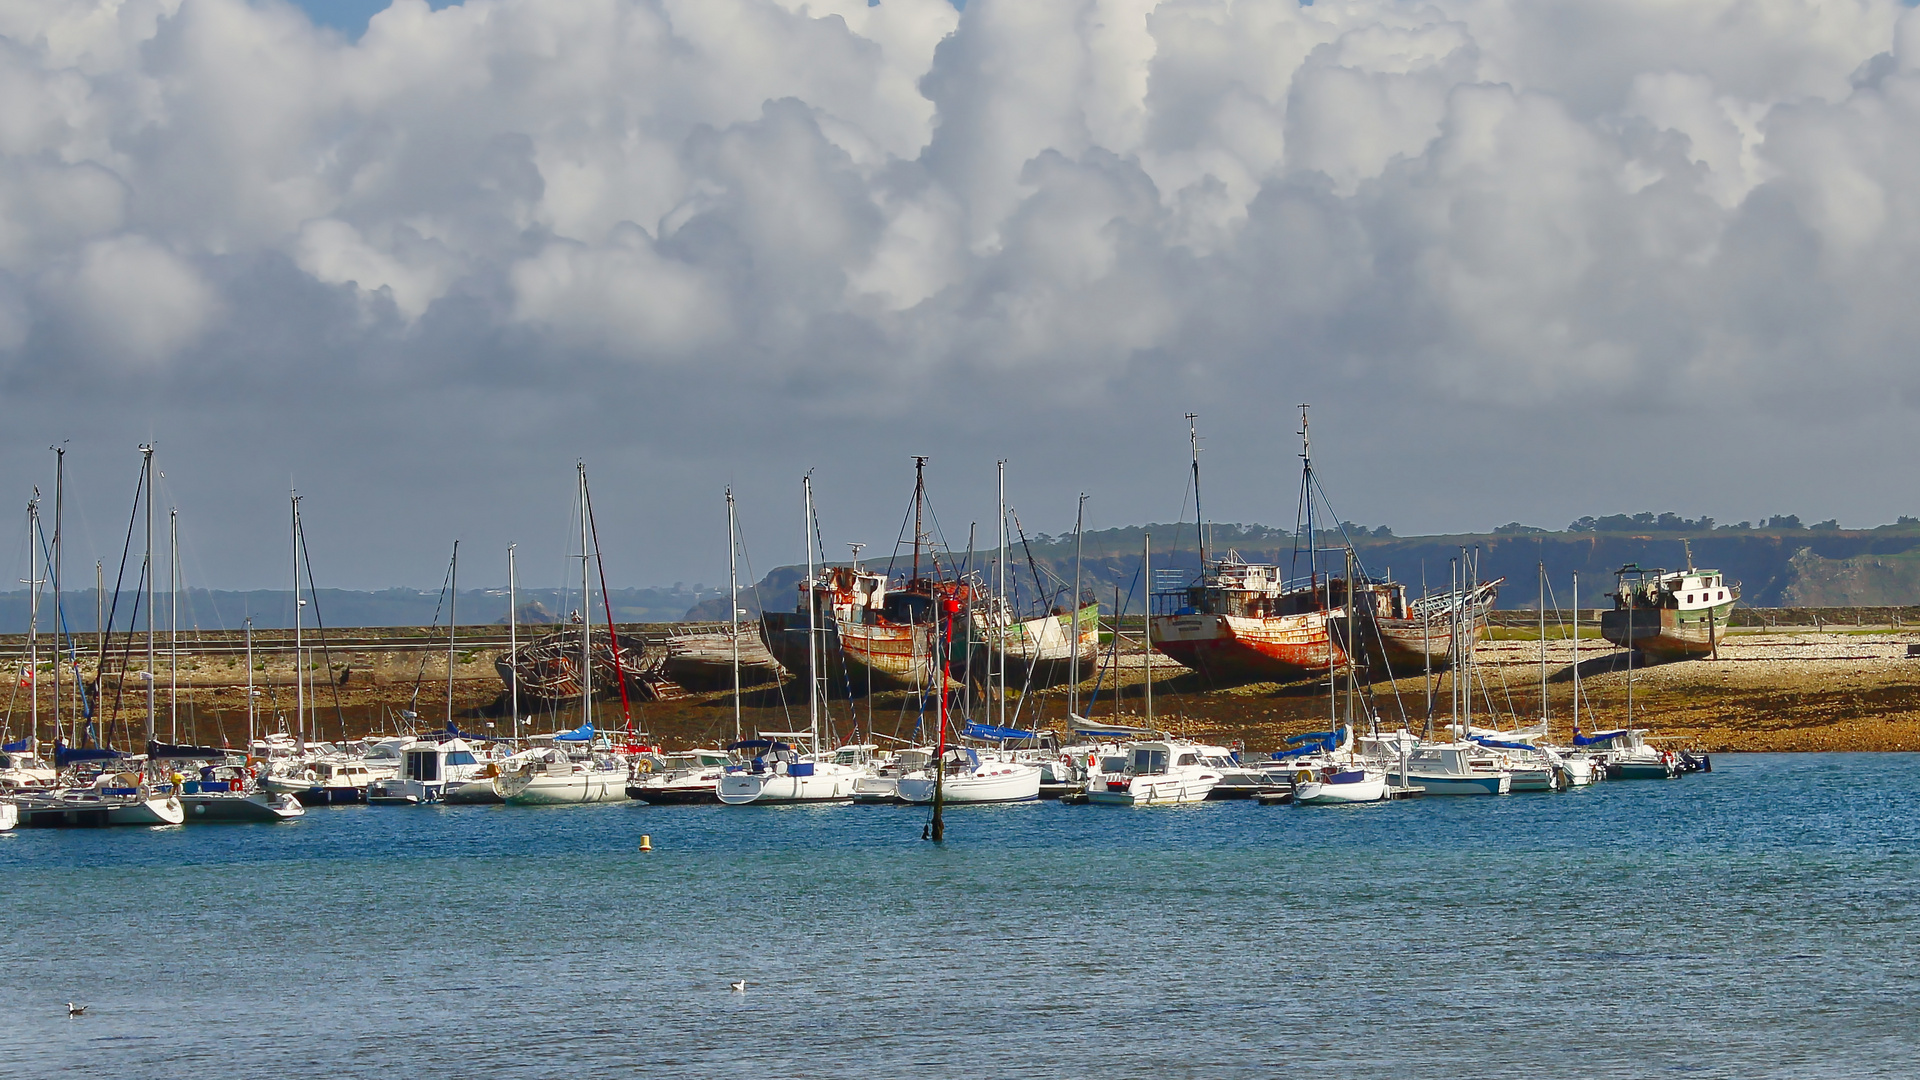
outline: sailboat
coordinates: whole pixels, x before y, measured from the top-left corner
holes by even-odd
[[[820,645],[823,612],[817,604],[808,603],[804,668],[809,680],[809,727],[806,731],[760,732],[756,738],[737,740],[726,747],[729,752],[752,752],[747,764],[727,766],[718,783],[716,796],[723,805],[736,806],[851,801],[857,780],[868,772],[861,760],[840,760],[839,755],[820,752],[820,736],[824,659]],[[814,580],[815,520],[810,473],[803,478],[808,581]]]
[[[1349,663],[1345,667],[1346,683],[1344,696],[1340,692],[1338,671],[1329,665],[1329,714],[1335,732],[1342,731],[1339,702],[1345,700],[1344,739],[1329,755],[1329,761],[1315,774],[1294,778],[1293,805],[1336,805],[1374,802],[1386,798],[1388,783],[1386,771],[1376,759],[1355,753],[1354,733],[1362,712],[1370,728],[1377,732],[1378,723],[1371,707],[1359,694],[1357,665]],[[1343,615],[1346,626],[1354,626],[1355,595],[1349,590]],[[1346,552],[1346,580],[1353,580],[1357,560],[1350,546]]]
[[[561,805],[626,800],[627,765],[605,749],[595,747],[593,688],[593,651],[591,571],[599,555],[590,519],[590,494],[583,462],[577,464],[582,568],[581,617],[577,647],[582,725],[576,730],[552,735],[547,746],[516,754],[500,763],[491,784],[503,801],[511,805]],[[584,751],[578,757],[568,749],[578,746]],[[616,681],[621,674],[615,653]],[[609,639],[613,637],[609,604]]]

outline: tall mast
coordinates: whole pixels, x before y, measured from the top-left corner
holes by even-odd
[[[450,566],[449,587],[449,633],[447,667],[448,671],[447,686],[447,731],[455,731],[454,718],[454,675],[456,658],[457,616],[457,567],[458,539],[453,544]]]
[[[1546,737],[1549,727],[1548,682],[1548,670],[1545,610],[1546,596],[1546,578],[1543,559],[1539,564],[1540,595],[1539,608],[1540,666],[1541,680],[1541,716],[1540,720],[1543,741]]]
[[[1151,538],[1149,533],[1144,535],[1143,551],[1143,578],[1145,585],[1143,592],[1145,601],[1143,609],[1143,657],[1146,662],[1144,699],[1146,720],[1145,726],[1151,731],[1153,724],[1152,701],[1152,653],[1150,633],[1152,586],[1151,569]]]
[[[517,641],[517,572],[515,560],[515,545],[509,544],[509,622],[510,638],[509,667],[513,674],[510,680],[510,704],[512,715],[512,737],[517,747],[519,736],[518,660]]]
[[[1000,624],[998,628],[999,726],[1006,726],[1007,660],[1006,641],[1011,629],[1014,616],[1012,606],[1007,593],[1007,558],[1008,540],[1006,520],[1007,514],[1005,495],[1005,470],[1006,462],[1003,458],[997,464],[997,484],[999,513],[997,578],[996,591],[1000,599]]]
[[[1197,414],[1189,412],[1184,416],[1189,422],[1192,465],[1192,479],[1194,490],[1196,517],[1196,537],[1202,575],[1204,575],[1206,566],[1206,555],[1203,512],[1202,514],[1199,457],[1199,451],[1197,439]]]
[[[56,456],[55,513],[55,526],[52,544],[52,578],[56,624],[56,638],[53,668],[53,683],[51,728],[57,742],[61,729],[60,707],[62,682],[61,671],[60,644],[64,639],[71,646],[71,636],[64,617],[61,572],[62,564],[64,469],[64,446],[53,446]]]
[[[36,485],[27,512],[29,559],[29,604],[30,608],[29,631],[29,669],[28,678],[31,689],[31,734],[37,738],[39,714],[39,690],[37,652],[37,620],[40,592],[38,565],[39,520],[38,515],[39,492]]]
[[[153,447],[144,443],[140,448],[143,458],[145,533],[145,549],[143,560],[146,581],[147,649],[147,710],[146,741],[151,742],[155,737],[156,705],[154,599],[154,569],[152,565],[152,541],[153,537],[152,506],[153,484],[152,461]]]
[[[177,675],[178,663],[178,601],[179,597],[178,580],[177,508],[169,508],[169,555],[170,613],[169,622],[170,682],[169,699],[170,721],[170,742],[178,743]]]
[[[1424,559],[1421,559],[1421,618],[1423,638],[1423,659],[1426,699],[1425,737],[1431,738],[1433,721],[1433,703],[1434,693],[1431,648],[1431,605],[1427,603],[1429,596],[1429,590],[1425,573]]]
[[[729,545],[729,590],[731,655],[733,690],[733,708],[735,724],[735,743],[742,740],[742,716],[739,653],[739,619],[737,575],[737,548],[735,507],[733,494],[729,485],[725,492]]]
[[[1072,622],[1069,634],[1071,653],[1070,664],[1069,725],[1078,713],[1079,704],[1081,640],[1079,622],[1079,614],[1082,607],[1082,569],[1084,506],[1087,496],[1083,491],[1078,498],[1075,535],[1076,545],[1074,596],[1070,609]]]
[[[818,599],[813,539],[814,513],[810,471],[802,477],[805,508],[805,525],[803,539],[807,560],[807,573],[805,591],[808,614],[809,726],[811,751],[818,751],[819,708]],[[916,513],[916,576],[918,547]]]
[[[1578,723],[1580,700],[1579,635],[1578,612],[1579,612],[1578,571],[1572,574],[1572,637],[1573,692],[1572,697],[1572,729],[1574,737],[1578,737]]]
[[[913,543],[912,568],[912,580],[917,580],[919,576],[920,551],[923,531],[922,513],[924,489],[924,468],[927,457],[915,455],[916,482],[914,494],[914,519],[915,525]]]
[[[300,524],[299,505],[301,497],[296,492],[290,494],[291,518],[290,528],[293,575],[294,620],[295,624],[294,663],[296,680],[296,715],[302,753],[306,734],[305,681],[302,669],[304,660],[303,641],[303,612],[304,602],[299,571],[299,528]]]
[[[1299,407],[1301,412],[1302,426],[1299,432],[1302,439],[1303,449],[1301,456],[1303,463],[1302,498],[1305,508],[1306,537],[1308,548],[1310,576],[1317,577],[1317,541],[1315,533],[1313,487],[1308,416],[1309,405],[1303,402]]]
[[[107,629],[105,625],[104,602],[104,581],[103,560],[96,560],[96,675],[95,684],[97,697],[104,674],[105,660],[105,640]],[[73,728],[73,744],[77,746],[81,739],[82,716],[76,711]],[[124,664],[121,677],[124,681]]]
[[[246,746],[247,753],[251,755],[256,735],[256,709],[254,681],[253,634],[252,617],[247,615],[244,625],[246,654],[247,678],[248,739]]]
[[[591,596],[590,592],[588,539],[589,533],[586,483],[583,459],[577,463],[581,524],[582,594],[581,599],[582,629],[582,660],[581,677],[583,726],[592,724]]]

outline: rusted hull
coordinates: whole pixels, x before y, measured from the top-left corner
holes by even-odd
[[[1067,615],[1050,615],[1013,623],[1006,632],[1005,653],[1009,683],[1023,686],[1044,687],[1071,679],[1075,649],[1080,653],[1080,671],[1083,677],[1091,677],[1099,654],[1098,604],[1089,604],[1080,611],[1077,619]],[[990,670],[1001,647],[1000,632],[994,627],[982,627],[978,635],[980,654],[974,661],[976,673]]]
[[[1150,638],[1155,649],[1216,683],[1259,681],[1292,681],[1326,674],[1330,667],[1341,668],[1347,663],[1347,654],[1335,641],[1326,612],[1311,611],[1292,615],[1258,618],[1203,614],[1156,616],[1149,623]]]
[[[1363,651],[1368,665],[1374,674],[1383,677],[1388,670],[1398,676],[1425,670],[1430,665],[1433,670],[1443,670],[1448,664],[1452,654],[1454,627],[1452,620],[1434,620],[1424,626],[1419,619],[1374,619],[1371,624],[1372,629],[1362,629]],[[1478,636],[1484,633],[1487,623],[1484,614],[1474,620],[1473,633]]]
[[[940,679],[932,625],[867,625],[839,621],[837,629],[839,651],[849,679],[858,687],[870,676],[874,686],[918,691],[940,685]],[[950,688],[958,687],[958,681],[949,677],[945,684]]]
[[[1723,633],[1734,603],[1730,602],[1714,608],[1687,612],[1670,609],[1639,608],[1632,611],[1618,610],[1601,612],[1601,633],[1604,639],[1620,647],[1629,647],[1652,655],[1675,658],[1705,656],[1713,653],[1718,639]],[[1629,646],[1629,623],[1631,623],[1631,642]]]
[[[511,689],[516,683],[522,703],[561,704],[578,701],[581,697],[579,629],[559,632],[521,646],[517,654],[502,654],[494,663],[504,685]],[[594,629],[592,648],[594,698],[619,697],[621,676],[625,678],[629,693],[648,698],[654,693],[650,681],[658,676],[660,663],[639,640],[623,633],[618,637],[620,656],[617,663],[603,628]]]
[[[721,689],[731,686],[733,676],[734,640],[730,629],[722,627],[716,631],[676,635],[666,640],[664,669],[668,676],[684,686],[703,689]],[[780,664],[751,625],[747,624],[740,629],[738,648],[741,682],[744,687],[780,681],[785,675]]]

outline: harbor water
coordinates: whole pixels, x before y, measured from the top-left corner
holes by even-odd
[[[14,958],[0,989],[0,1076],[452,1076],[1058,1077],[1485,1076],[1911,1077],[1920,1028],[1920,755],[1716,755],[1714,773],[1667,782],[1612,782],[1570,792],[1316,808],[1227,803],[1128,809],[1042,803],[949,810],[944,846],[921,840],[926,811],[901,807],[358,807],[315,810],[291,824],[0,833],[0,898]]]

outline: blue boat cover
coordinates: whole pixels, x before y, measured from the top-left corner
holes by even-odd
[[[117,759],[127,756],[119,752],[105,748],[69,748],[56,741],[54,755],[56,768],[61,767],[73,762]]]
[[[1039,738],[1039,732],[1028,731],[997,725],[968,722],[961,733],[966,737],[985,741],[1008,740],[1029,740]]]
[[[589,722],[572,731],[553,735],[554,741],[585,742],[591,741],[595,734],[594,726]]]
[[[1311,732],[1287,738],[1286,743],[1299,745],[1290,745],[1287,749],[1274,752],[1273,760],[1283,760],[1320,750],[1330,754],[1336,751],[1343,738],[1346,729],[1342,728],[1336,731]]]
[[[742,749],[767,749],[784,750],[791,749],[791,745],[764,739],[739,740],[728,744],[724,748],[729,750]]]
[[[0,751],[7,752],[26,752],[29,748],[31,737],[14,742],[0,745]]]
[[[1575,733],[1574,740],[1575,745],[1580,746],[1596,745],[1610,742],[1615,738],[1629,733],[1628,728],[1609,732],[1600,733],[1592,736],[1585,736]]]
[[[1475,736],[1470,740],[1475,743],[1486,747],[1521,750],[1535,750],[1535,747],[1522,743],[1502,741],[1480,736]]]

